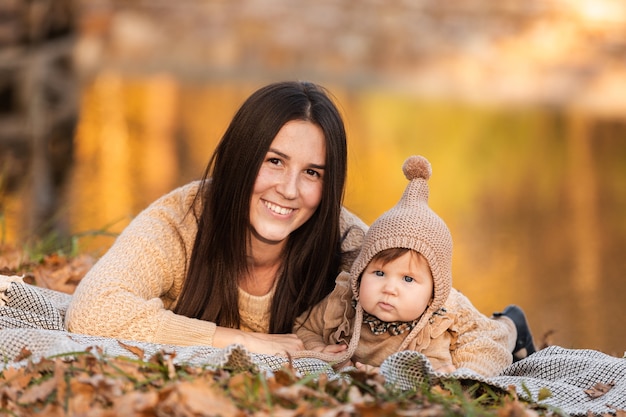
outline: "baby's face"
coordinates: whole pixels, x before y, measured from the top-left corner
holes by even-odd
[[[360,303],[365,311],[386,322],[399,321],[410,322],[421,316],[428,306],[433,294],[433,279],[427,261],[422,255],[412,251],[408,251],[400,257],[386,263],[376,260],[370,262],[363,273],[361,279],[359,294]]]

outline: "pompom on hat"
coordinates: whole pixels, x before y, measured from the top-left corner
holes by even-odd
[[[352,289],[358,301],[359,277],[373,257],[378,253],[389,248],[408,248],[420,253],[428,260],[434,282],[434,295],[431,303],[411,333],[414,334],[423,328],[427,320],[445,304],[452,286],[452,237],[446,224],[428,205],[429,190],[428,181],[432,174],[431,163],[422,156],[410,156],[404,163],[402,169],[409,182],[401,198],[396,205],[379,217],[371,226],[366,234],[362,248],[351,268]]]

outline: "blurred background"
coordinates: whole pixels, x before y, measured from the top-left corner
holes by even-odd
[[[0,243],[19,244],[37,238],[62,242],[72,236],[82,250],[101,255],[132,217],[165,192],[201,176],[212,151],[238,106],[251,92],[271,81],[302,78],[324,84],[334,95],[345,118],[349,141],[349,175],[345,205],[368,223],[397,202],[406,185],[400,166],[408,155],[423,154],[433,163],[430,204],[450,226],[455,244],[453,282],[486,315],[513,303],[523,306],[538,344],[549,343],[571,348],[590,348],[621,356],[626,349],[624,301],[626,290],[626,6],[622,0],[320,0],[313,2],[279,0],[1,0],[0,13]]]

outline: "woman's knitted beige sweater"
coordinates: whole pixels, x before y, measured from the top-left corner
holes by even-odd
[[[76,289],[66,315],[66,326],[70,332],[165,344],[184,345],[212,345],[216,324],[175,314],[171,311],[180,295],[197,231],[195,217],[188,211],[198,190],[200,182],[196,181],[173,191],[157,200],[137,216],[120,235],[112,246],[84,277]],[[240,289],[239,306],[242,321],[241,330],[267,332],[269,327],[269,310],[274,290],[264,296],[259,297],[248,294]],[[343,269],[348,269],[361,244],[367,226],[356,216],[344,209],[341,218],[341,230],[346,236],[341,248],[345,252]],[[202,204],[198,198],[196,210]]]

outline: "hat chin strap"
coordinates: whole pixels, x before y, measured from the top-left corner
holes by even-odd
[[[354,327],[353,334],[345,354],[346,356],[346,360],[350,359],[356,351],[360,338],[360,334],[363,321],[363,309],[360,303],[357,302],[356,313],[355,311]]]
[[[432,300],[428,307],[416,325],[406,337],[403,341],[401,345],[398,349],[398,351],[402,350],[406,350],[409,344],[426,325],[428,321],[433,315],[435,310],[432,307]]]

